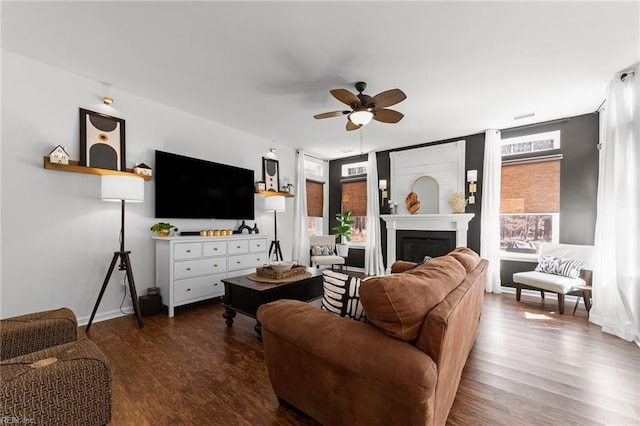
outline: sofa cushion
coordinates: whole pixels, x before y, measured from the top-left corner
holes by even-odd
[[[369,321],[389,335],[402,340],[409,341],[416,339],[426,315],[433,307],[439,303],[459,284],[463,281],[466,275],[465,268],[454,258],[450,256],[442,256],[431,260],[403,273],[368,278],[360,287],[360,298]]]
[[[480,261],[480,257],[477,253],[470,249],[466,247],[458,247],[448,254],[453,257],[463,265],[466,269],[467,273],[471,271],[478,265]]]
[[[324,269],[323,272],[323,284],[324,290],[321,308],[337,315],[360,321],[366,320],[363,308],[360,301],[359,290],[361,283],[361,278]]]

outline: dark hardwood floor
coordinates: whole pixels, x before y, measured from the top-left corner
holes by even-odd
[[[555,298],[540,299],[524,294],[521,303],[515,302],[515,294],[505,293],[501,295],[487,294],[478,337],[463,373],[456,400],[449,416],[448,425],[640,425],[640,349],[634,344],[601,332],[599,328],[589,323],[583,306],[572,316],[573,298],[569,299],[566,313],[558,316]],[[313,421],[279,405],[271,389],[263,358],[261,343],[254,333],[254,320],[238,314],[232,329],[225,326],[221,301],[213,301],[179,309],[174,319],[162,314],[145,317],[145,327],[139,330],[133,315],[93,324],[89,335],[102,349],[110,360],[113,374],[113,394],[112,425],[315,425]]]

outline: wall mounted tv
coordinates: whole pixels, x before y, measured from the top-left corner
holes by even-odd
[[[155,218],[224,219],[254,219],[254,171],[238,167],[198,159],[156,150],[154,178],[155,184]]]

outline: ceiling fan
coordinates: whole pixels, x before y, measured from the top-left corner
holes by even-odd
[[[356,82],[355,87],[359,93],[356,95],[345,89],[334,89],[329,92],[339,101],[349,106],[351,110],[334,111],[315,115],[314,118],[321,119],[346,115],[349,117],[346,126],[347,131],[356,130],[369,123],[372,119],[378,121],[386,123],[398,123],[404,116],[401,112],[385,108],[394,105],[406,99],[406,94],[399,89],[391,89],[380,93],[372,97],[362,93],[366,88],[367,82]]]

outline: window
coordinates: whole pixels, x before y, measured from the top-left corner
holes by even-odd
[[[308,225],[308,235],[322,235],[322,222],[324,206],[324,184],[320,182],[316,182],[311,180],[306,180],[307,207]]]
[[[342,212],[351,211],[354,222],[351,231],[351,240],[350,244],[359,245],[363,245],[366,241],[366,223],[367,201],[367,183],[368,161],[362,161],[360,162],[344,164],[341,167],[342,189]]]
[[[323,235],[324,193],[324,179],[325,161],[318,160],[306,157],[304,163],[306,182],[307,212],[308,230],[308,235]]]
[[[559,231],[560,181],[561,155],[530,156],[516,159],[504,159],[505,156],[557,149],[560,145],[560,131],[502,140],[503,160],[501,176],[500,236],[502,256],[517,257],[533,257],[538,253],[540,242],[558,242]]]

